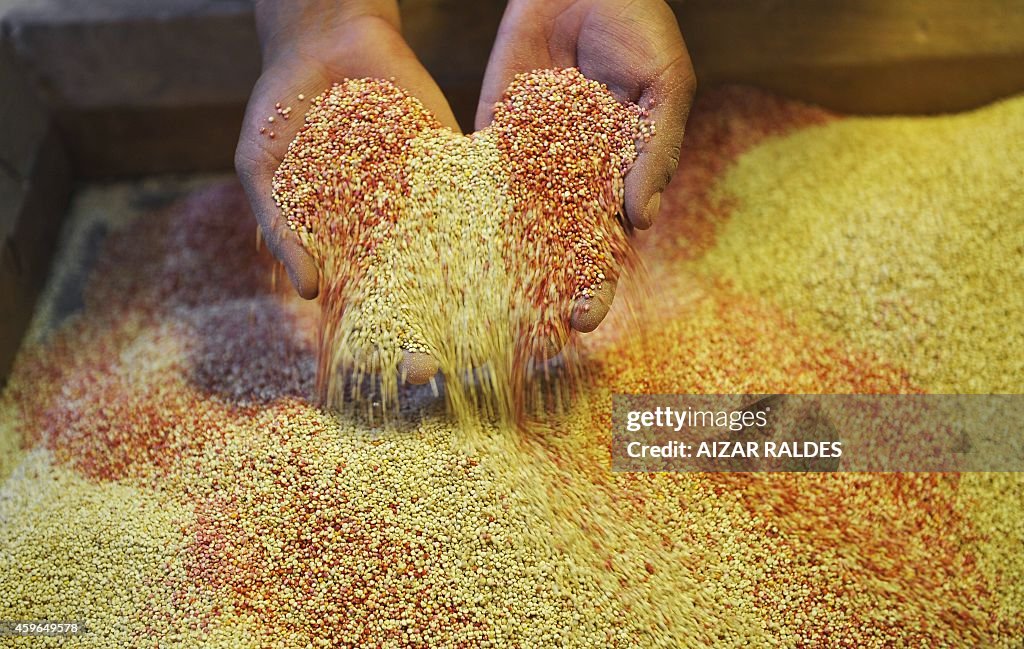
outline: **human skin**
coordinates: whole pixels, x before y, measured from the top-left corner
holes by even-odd
[[[431,111],[443,125],[461,131],[443,94],[402,37],[397,0],[255,0],[255,14],[264,68],[249,100],[235,157],[235,165],[269,250],[284,266],[299,295],[310,300],[318,295],[319,273],[316,263],[287,224],[272,197],[271,181],[302,121],[301,107],[291,100],[297,96],[314,97],[344,78],[392,78]],[[511,0],[507,7],[486,71],[476,122],[477,129],[490,123],[493,106],[515,74],[541,68],[577,66],[588,77],[605,83],[620,100],[637,101],[650,110],[658,135],[646,146],[626,178],[625,210],[633,226],[649,228],[657,211],[660,194],[676,169],[685,121],[695,86],[690,61],[672,12],[662,0]],[[596,328],[611,306],[615,285],[609,280],[594,298],[577,303],[569,317],[573,328],[586,333]],[[424,383],[437,372],[437,362],[424,354],[407,354],[398,370],[407,382]],[[298,113],[287,121],[276,115],[275,104],[286,99]]]
[[[396,0],[290,0],[256,0],[255,13],[264,69],[250,96],[235,157],[235,165],[269,250],[284,266],[297,292],[307,300],[317,297],[319,286],[319,268],[289,226],[272,197],[272,178],[303,121],[301,105],[294,101],[300,93],[311,99],[345,78],[390,78],[420,100],[444,126],[461,131],[445,97],[401,36],[398,7]],[[410,383],[426,383],[438,370],[437,361],[425,354],[406,353],[398,369],[401,376]],[[275,104],[283,100],[292,105],[297,114],[286,121],[275,114]],[[276,116],[273,123],[267,122],[269,116]]]
[[[690,58],[674,15],[664,0],[509,0],[488,64],[476,115],[476,129],[489,125],[495,105],[515,74],[541,68],[578,67],[586,77],[604,83],[619,100],[635,102],[648,110],[658,132],[644,147],[625,178],[625,212],[631,224],[638,229],[650,228],[658,213],[661,194],[677,168],[685,126],[697,84]],[[571,316],[572,328],[586,333],[595,329],[610,309],[615,290],[614,282],[607,282],[594,298],[577,303]]]

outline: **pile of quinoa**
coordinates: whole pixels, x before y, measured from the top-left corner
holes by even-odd
[[[785,294],[741,287],[737,272],[711,270],[744,210],[759,199],[728,179],[748,161],[814,128],[851,143],[851,161],[871,166],[871,156],[899,157],[906,143],[866,138],[877,119],[847,131],[843,117],[743,88],[705,93],[693,110],[679,173],[663,197],[663,219],[636,241],[653,285],[636,289],[659,297],[642,315],[644,329],[615,311],[588,341],[588,372],[566,411],[518,428],[488,422],[454,422],[429,387],[411,388],[398,417],[386,427],[356,411],[328,412],[317,405],[318,307],[272,284],[273,261],[256,249],[246,199],[235,182],[216,182],[110,232],[88,277],[82,310],[23,349],[0,399],[0,619],[81,618],[93,631],[73,641],[85,647],[393,647],[1018,646],[1024,634],[1023,480],[1019,474],[615,474],[609,467],[611,393],[928,392],[929,362],[898,344],[866,345],[846,329],[857,311],[836,309],[836,322],[794,314]],[[824,223],[804,244],[835,249],[821,271],[845,287],[840,263],[867,238],[897,267],[903,243],[886,232],[905,227],[908,187],[889,187],[893,169],[859,176],[876,209],[889,213],[837,237]],[[959,154],[982,168],[1000,159],[1021,168],[1019,146],[1004,134],[1024,122],[1024,98],[963,116],[912,120],[915,143],[933,142],[931,131],[961,130],[982,141],[918,163],[929,166]],[[967,282],[960,302],[917,303],[925,293],[907,292],[906,304],[933,313],[932,336],[968,340],[984,298]],[[828,203],[815,165],[795,169],[776,162],[778,187],[797,206],[806,192]],[[943,380],[957,390],[1014,388],[1011,376],[951,364]],[[949,280],[911,255],[898,271],[923,285]],[[1005,310],[988,312],[1010,335],[1022,320],[1021,308],[1006,295]],[[952,221],[960,239],[975,241],[991,226],[964,217]],[[932,200],[951,204],[972,187],[934,184]],[[757,264],[793,264],[792,252],[765,246]],[[4,638],[14,647],[63,646],[64,639]],[[999,196],[1024,196],[1024,179],[1009,175]],[[1006,261],[978,254],[979,273]],[[905,330],[881,327],[873,336],[898,340]],[[1004,355],[1020,359],[1020,350],[1007,335]],[[833,297],[831,304],[850,305],[856,294]],[[95,208],[104,202],[92,194],[81,201]]]
[[[626,263],[629,248],[621,217],[625,174],[637,154],[637,145],[655,133],[639,105],[619,103],[606,87],[569,68],[536,71],[516,76],[494,110],[493,124],[466,137],[441,126],[419,101],[385,79],[357,79],[340,82],[312,100],[304,121],[274,177],[274,197],[288,222],[321,268],[322,324],[319,382],[323,401],[336,406],[352,396],[343,383],[350,376],[359,389],[366,373],[384,376],[377,399],[393,403],[395,371],[405,352],[428,354],[437,361],[449,387],[447,393],[456,413],[471,410],[481,402],[497,404],[498,415],[522,409],[516,402],[532,360],[569,341],[570,318],[578,299],[581,309]],[[463,385],[463,372],[474,367],[480,369]]]
[[[975,112],[933,120],[906,118],[846,119],[773,141],[740,158],[717,188],[719,200],[736,203],[715,247],[699,264],[710,276],[728,281],[742,292],[764,294],[796,319],[829,331],[892,360],[908,362],[912,380],[936,392],[1019,392],[1024,386],[1024,321],[1012,315],[1024,312],[1024,214],[1019,191],[1024,157],[993,142],[1024,140],[1024,125],[1017,100],[1009,100]],[[947,326],[943,316],[956,312],[957,326]]]

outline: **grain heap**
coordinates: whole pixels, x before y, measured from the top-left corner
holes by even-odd
[[[990,107],[982,124],[973,113],[932,122],[907,118],[849,119],[771,142],[740,160],[718,189],[722,196],[758,197],[739,201],[716,246],[702,264],[710,275],[733,282],[740,291],[770,293],[774,301],[802,321],[831,331],[892,359],[913,359],[911,378],[937,392],[1017,392],[1024,383],[1024,355],[1006,352],[1024,348],[1024,322],[1005,320],[1008,314],[1024,311],[1024,257],[1020,195],[1021,161],[1014,153],[989,153],[990,142],[1000,138],[1024,141],[1024,129],[1016,102],[1006,102]],[[791,184],[779,184],[780,177],[798,179],[802,188],[800,201],[791,200]],[[940,327],[942,314],[957,312],[962,326]],[[951,186],[970,190],[949,192]],[[900,228],[885,227],[896,220]]]
[[[707,268],[738,210],[765,198],[721,189],[743,161],[810,129],[822,129],[860,151],[894,157],[903,146],[871,135],[870,119],[851,132],[836,115],[741,88],[704,94],[691,117],[680,173],[662,199],[666,216],[637,246],[657,283],[658,309],[639,332],[613,317],[592,335],[585,403],[524,431],[453,423],[424,388],[424,400],[403,399],[403,409],[423,409],[394,428],[374,427],[356,413],[334,416],[315,407],[316,306],[272,289],[269,256],[254,253],[245,197],[234,182],[214,184],[109,236],[87,286],[84,309],[46,340],[23,349],[0,405],[0,619],[83,617],[94,633],[78,639],[3,638],[13,647],[626,647],[1019,647],[1024,633],[1023,478],[1014,474],[659,474],[613,474],[608,468],[610,393],[911,392],[931,389],[914,379],[928,363],[896,344],[866,348],[816,319],[792,317],[775,292],[744,292]],[[921,165],[965,155],[980,167],[996,159],[1021,169],[1024,152],[1007,134],[1024,123],[1024,98],[961,117],[920,120],[922,140],[951,124],[981,140],[976,147],[942,149]],[[874,204],[893,216],[830,242],[840,259],[864,237],[877,243],[879,256],[897,260],[903,244],[886,233],[905,226],[901,202]],[[969,283],[957,309],[936,307],[934,334],[963,335],[983,302]],[[780,174],[774,185],[797,205],[806,192],[826,203],[814,165]],[[992,314],[1007,333],[1006,356],[1020,359],[1020,307],[1008,299],[1005,313]],[[908,190],[893,170],[879,165],[864,190],[906,199]],[[954,226],[969,241],[987,226],[965,217]],[[763,265],[792,263],[789,254],[768,246]],[[981,374],[982,388],[993,390],[1013,377]],[[1009,177],[1003,192],[1024,197],[1024,179]],[[971,188],[935,185],[935,201]],[[918,282],[944,282],[925,267],[915,269]],[[1021,231],[1020,211],[1007,211],[1008,226]],[[975,375],[962,373],[954,385],[966,391]],[[998,266],[1009,260],[979,254],[977,261]],[[835,259],[820,271],[842,278]]]
[[[569,337],[569,322],[575,300],[588,300],[627,260],[628,243],[617,216],[623,204],[623,177],[637,153],[636,142],[654,134],[638,105],[621,105],[603,85],[586,79],[577,69],[555,69],[518,75],[496,106],[492,126],[466,137],[444,128],[416,100],[387,80],[346,80],[312,100],[306,120],[274,177],[274,195],[286,218],[322,269],[323,330],[319,382],[323,399],[336,406],[353,396],[333,379],[351,377],[352,388],[362,388],[364,373],[383,373],[378,399],[392,403],[396,388],[393,371],[405,352],[434,356],[448,382],[447,395],[458,413],[492,402],[500,416],[521,409],[519,393],[532,360],[552,346],[560,348]],[[481,371],[463,386],[462,371],[476,366]]]

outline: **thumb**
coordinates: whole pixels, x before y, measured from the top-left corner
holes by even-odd
[[[647,107],[655,129],[655,134],[642,148],[625,179],[625,211],[632,225],[638,229],[646,229],[650,227],[659,211],[662,193],[673,176],[679,161],[685,126],[691,108],[696,86],[696,81],[688,54],[684,51],[646,87],[640,99],[641,105]]]

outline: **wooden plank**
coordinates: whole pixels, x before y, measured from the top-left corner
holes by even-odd
[[[701,84],[748,83],[847,113],[938,113],[972,108],[1024,90],[1024,0],[986,0],[975,2],[952,0],[862,0],[826,3],[815,0],[672,0]]]
[[[8,36],[18,56],[29,66],[46,100],[59,110],[91,110],[115,107],[133,109],[241,103],[248,95],[261,67],[251,4],[244,0],[34,0],[18,3],[3,16]]]
[[[69,169],[62,144],[51,126],[49,113],[22,74],[16,59],[0,40],[0,123],[5,127],[0,142],[0,384],[6,378],[31,315],[33,306],[47,275],[61,219],[67,204],[71,182]]]
[[[110,107],[105,109],[63,110],[56,113],[55,121],[64,137],[65,144],[71,154],[77,178],[86,180],[148,175],[173,172],[223,171],[232,169],[234,152],[241,126],[244,103],[201,105],[187,104],[176,106],[137,108]]]
[[[808,65],[839,68],[847,65],[890,64],[931,59],[969,58],[1019,53],[1024,50],[1024,3],[1019,0],[981,0],[973,2],[958,0],[849,0],[841,2],[822,2],[818,0],[670,0],[695,60],[704,59],[716,73],[745,75],[755,70]]]
[[[47,129],[49,116],[43,105],[38,99],[33,87],[20,71],[16,60],[11,52],[0,41],[0,116],[4,127],[0,145],[0,174],[5,174],[18,181],[26,176],[31,168],[39,141]],[[3,228],[0,224],[0,238],[3,234]]]
[[[9,226],[8,232],[0,241],[0,386],[6,380],[21,340],[28,326],[36,300],[45,283],[50,267],[61,222],[68,204],[72,182],[70,169],[61,141],[53,129],[47,131],[38,144],[29,175],[19,186],[16,202],[4,203],[2,207]]]
[[[92,179],[155,173],[230,169],[244,106],[261,66],[250,1],[242,0],[163,0],[145,3],[132,0],[22,0],[9,7],[3,18],[6,34],[20,60],[28,68],[41,95],[53,107],[55,120],[65,139],[77,178]]]

